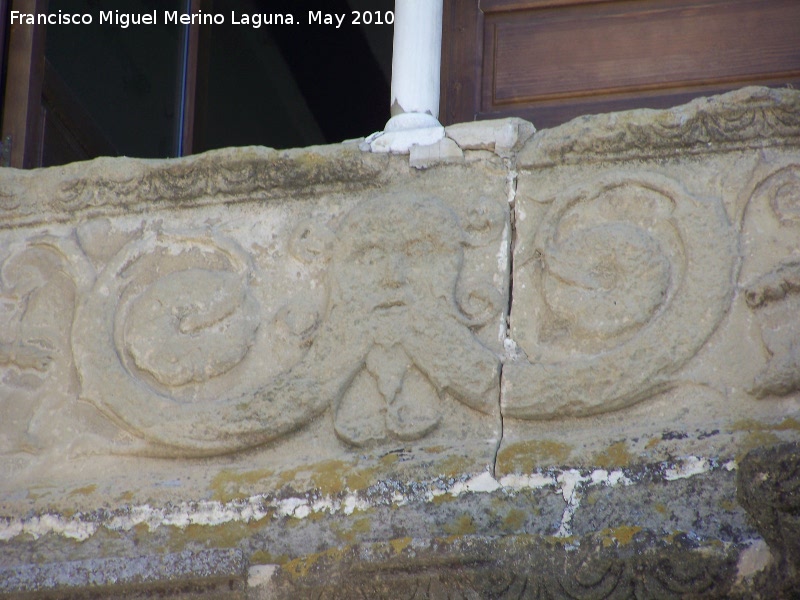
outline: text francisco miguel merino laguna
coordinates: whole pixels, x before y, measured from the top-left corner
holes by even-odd
[[[234,25],[247,25],[257,29],[262,26],[302,24],[292,13],[238,13],[232,10],[229,21],[222,13],[196,13],[188,14],[177,11],[161,11],[163,19],[159,20],[159,11],[155,10],[147,13],[123,13],[118,10],[98,12],[98,23],[117,26],[124,29],[130,26],[139,25],[179,24],[186,25],[220,25],[228,23]],[[308,11],[307,24],[333,26],[338,29],[344,24],[359,25],[391,25],[394,21],[393,11],[374,11],[352,11],[341,13],[329,13],[321,11]],[[31,14],[18,11],[11,11],[11,24],[36,25],[89,25],[95,22],[95,15],[88,13],[66,13],[59,10],[48,13]]]

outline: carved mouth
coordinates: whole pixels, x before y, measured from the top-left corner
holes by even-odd
[[[388,310],[393,308],[404,307],[406,306],[406,302],[403,300],[389,300],[376,305],[376,309],[384,310]]]

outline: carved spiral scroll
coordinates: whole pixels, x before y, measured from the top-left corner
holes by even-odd
[[[298,368],[292,376],[282,375],[253,383],[238,370],[253,352],[261,317],[259,303],[250,288],[253,267],[249,256],[235,242],[215,235],[150,233],[126,246],[111,260],[77,310],[73,328],[73,349],[82,385],[82,397],[148,444],[143,452],[156,455],[200,456],[229,452],[267,442],[308,422],[326,406],[325,393],[316,396],[307,389],[319,378]]]
[[[534,260],[535,285],[533,314],[539,317],[523,348],[531,360],[508,363],[504,368],[504,415],[527,419],[548,419],[566,416],[584,416],[618,409],[635,403],[668,386],[670,375],[688,361],[710,337],[731,302],[736,251],[735,238],[719,201],[691,197],[678,183],[658,175],[617,173],[569,190],[555,199],[543,224],[536,231],[527,257],[517,260],[517,267]]]

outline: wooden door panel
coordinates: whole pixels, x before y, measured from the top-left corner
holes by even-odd
[[[478,71],[476,100],[471,107],[453,106],[454,86],[450,79],[457,68],[449,55],[443,83],[443,107],[446,122],[516,115],[531,119],[539,127],[553,126],[580,114],[638,107],[666,107],[702,95],[717,93],[751,84],[780,85],[800,83],[800,2],[794,0],[470,0],[455,2],[455,6],[477,6],[476,32],[478,40],[471,52],[471,61],[459,54],[460,65],[470,64]],[[453,32],[445,28],[445,50]]]

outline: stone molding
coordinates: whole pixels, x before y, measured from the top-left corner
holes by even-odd
[[[604,115],[591,115],[577,118],[562,126],[541,132],[519,157],[519,164],[526,167],[543,167],[599,161],[679,157],[689,155],[778,146],[797,145],[800,134],[800,100],[795,90],[748,87],[721,95],[697,99],[683,106],[665,110],[642,109]]]
[[[53,169],[28,171],[8,170],[0,181],[0,225],[7,227],[69,221],[77,217],[92,218],[161,210],[257,201],[284,200],[289,193],[294,198],[312,198],[326,192],[341,190],[355,193],[368,189],[383,180],[388,164],[386,158],[362,153],[355,144],[329,147],[317,147],[280,151],[264,147],[228,148],[176,160],[122,159],[99,158],[88,162],[71,164]]]

